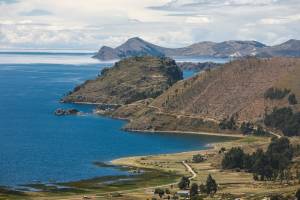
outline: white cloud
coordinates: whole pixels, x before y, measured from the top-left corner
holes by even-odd
[[[283,40],[292,38],[299,39],[300,25],[300,18],[299,14],[300,7],[299,0],[170,0],[75,0],[28,0],[18,1],[0,0],[0,47],[25,48],[87,48],[96,50],[102,45],[116,46],[130,37],[138,36],[157,44],[171,47],[182,46],[205,40],[220,41],[233,39],[250,40],[257,40],[269,44],[273,44]]]
[[[274,25],[285,24],[299,21],[300,23],[300,14],[296,14],[298,15],[292,15],[284,17],[268,18],[261,19],[259,22],[261,24],[270,25]]]
[[[203,16],[189,16],[191,17],[187,17],[185,21],[186,23],[197,24],[204,24],[211,23],[212,21],[209,17]]]

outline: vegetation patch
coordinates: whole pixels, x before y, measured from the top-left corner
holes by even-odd
[[[271,127],[279,129],[287,136],[299,136],[300,134],[300,112],[294,113],[292,109],[288,107],[283,107],[285,108],[279,108],[281,109],[275,108],[273,109],[272,113],[266,115],[264,121],[265,125]]]
[[[265,92],[264,97],[265,99],[278,100],[283,99],[286,95],[290,93],[290,90],[285,88],[285,89],[282,90],[282,89],[271,87],[273,88],[270,88]]]
[[[255,152],[251,154],[246,154],[242,149],[238,147],[234,147],[229,150],[225,155],[222,161],[222,169],[244,169],[249,172],[253,173],[253,178],[256,180],[260,180],[262,181],[267,180],[271,180],[275,181],[279,179],[281,181],[285,180],[289,180],[291,176],[290,168],[289,167],[292,161],[293,155],[293,148],[288,139],[286,138],[273,138],[271,143],[269,145],[266,152],[260,149]]]

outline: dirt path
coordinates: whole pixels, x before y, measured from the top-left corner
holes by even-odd
[[[197,175],[190,165],[189,165],[184,161],[182,161],[182,163],[186,168],[192,175],[189,179],[191,180],[197,177]]]

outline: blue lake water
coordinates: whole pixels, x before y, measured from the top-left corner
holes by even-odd
[[[101,63],[90,58],[90,53],[50,53],[8,53],[0,52],[0,59],[0,185],[11,186],[32,183],[37,181],[46,183],[78,180],[108,175],[115,175],[127,173],[113,168],[100,168],[93,165],[93,161],[109,161],[116,158],[127,156],[177,152],[200,149],[204,149],[208,143],[224,140],[225,138],[189,135],[178,135],[142,133],[129,133],[119,129],[127,122],[92,115],[93,106],[83,105],[60,104],[59,99],[67,92],[87,79],[95,78],[103,67],[112,65],[108,63]],[[58,117],[53,115],[53,110],[62,107],[69,107],[76,108],[85,113],[81,116],[72,116]]]

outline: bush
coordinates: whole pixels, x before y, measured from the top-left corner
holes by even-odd
[[[290,105],[294,105],[298,103],[296,98],[295,93],[294,95],[293,93],[289,95],[288,100]]]
[[[266,99],[271,99],[271,100],[275,99],[277,100],[282,99],[291,91],[287,89],[280,90],[282,89],[275,88],[271,87],[273,88],[270,88],[265,92],[264,97]]]
[[[256,130],[255,128],[253,131],[253,135],[258,136],[270,136],[271,134],[269,132],[264,130],[261,126],[258,126]]]
[[[286,200],[286,198],[285,198],[280,194],[274,194],[270,196],[270,200]]]
[[[241,125],[240,130],[241,130],[243,134],[251,134],[254,130],[254,125],[251,123],[249,122],[245,123],[247,122],[243,122]]]
[[[166,195],[167,194],[171,194],[170,190],[167,188],[165,190]]]
[[[182,177],[179,183],[178,182],[178,187],[181,189],[185,189],[189,187],[190,183],[190,181],[188,177]]]
[[[300,200],[300,189],[298,189],[295,195],[296,199],[299,200]]]
[[[154,192],[154,194],[158,194],[161,199],[162,197],[165,193],[165,191],[164,190],[160,188],[156,188]]]
[[[233,116],[229,118],[231,119],[223,119],[219,124],[219,128],[225,130],[223,129],[236,130],[237,128],[237,127],[234,117]]]
[[[194,197],[194,196],[198,195],[198,184],[194,183],[191,185],[190,192],[190,197]]]
[[[201,196],[197,195],[192,197],[191,196],[191,200],[203,200],[203,198]]]

